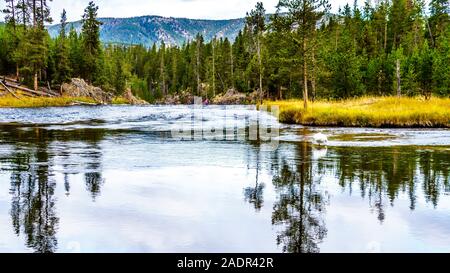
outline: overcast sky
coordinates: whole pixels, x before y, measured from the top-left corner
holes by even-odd
[[[246,12],[252,9],[258,1],[258,0],[96,0],[95,3],[100,6],[99,13],[99,17],[131,17],[145,15],[159,15],[167,17],[183,17],[197,19],[226,19],[239,18],[245,16]],[[64,7],[67,10],[69,21],[74,21],[80,19],[84,9],[91,0],[54,0],[51,4],[52,16],[55,21],[59,21],[60,15]],[[263,2],[268,13],[273,13],[278,0],[259,0]],[[334,9],[349,3],[353,4],[354,0],[330,0]],[[3,0],[0,0],[0,8],[3,9],[5,5]]]

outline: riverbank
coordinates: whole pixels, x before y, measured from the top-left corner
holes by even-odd
[[[340,101],[318,101],[310,104],[306,112],[303,106],[303,101],[298,100],[278,101],[268,101],[263,104],[267,106],[280,106],[279,118],[280,122],[290,124],[296,124],[308,126],[331,126],[354,127],[397,128],[450,128],[450,98],[434,98],[427,100],[420,98],[375,97],[366,97],[364,98],[352,99]]]
[[[11,96],[0,97],[0,108],[28,108],[51,107],[62,107],[80,105],[100,105],[94,99],[86,97],[68,97],[64,96],[60,97],[38,97],[32,98],[24,96],[18,96],[18,98]],[[131,104],[126,99],[122,98],[114,98],[111,104],[114,105],[127,104]]]
[[[2,76],[0,79],[0,108],[27,108],[50,107],[58,107],[78,105],[115,105],[119,104],[144,105],[148,103],[133,95],[131,89],[126,89],[121,96],[115,96],[110,92],[106,92],[100,88],[87,83],[82,79],[74,78],[69,82],[62,85],[59,92],[51,89],[41,88],[38,90],[32,90],[14,79]]]

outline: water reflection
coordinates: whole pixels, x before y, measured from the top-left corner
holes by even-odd
[[[362,197],[367,197],[371,208],[377,211],[379,221],[383,222],[385,218],[384,208],[388,205],[393,206],[396,199],[400,193],[407,193],[412,211],[416,208],[418,195],[423,195],[426,201],[433,204],[436,208],[441,195],[449,193],[450,164],[449,153],[448,149],[426,149],[415,147],[393,147],[391,148],[373,148],[370,153],[366,149],[360,148],[344,149],[340,148],[336,149],[335,154],[337,160],[330,167],[336,170],[336,175],[339,179],[339,184],[344,188],[348,188],[351,193],[355,184],[358,186]],[[386,203],[384,196],[388,199]]]
[[[332,181],[336,181],[345,195],[352,196],[358,190],[361,198],[367,200],[370,210],[375,213],[380,224],[387,220],[385,211],[387,206],[394,208],[396,199],[402,194],[407,194],[412,212],[416,209],[418,198],[423,197],[426,203],[431,203],[435,209],[441,198],[449,199],[450,187],[449,181],[450,175],[450,151],[446,148],[423,149],[416,147],[362,148],[334,148],[330,151],[316,150],[309,144],[303,143],[296,145],[291,145],[290,149],[295,149],[295,156],[279,156],[282,162],[274,176],[273,182],[278,194],[278,198],[274,208],[272,223],[283,227],[277,238],[278,244],[282,246],[284,252],[320,252],[320,244],[327,236],[326,224],[324,220],[327,206],[332,206],[332,199],[328,194],[326,187],[321,187],[322,178],[327,177]]]
[[[304,142],[296,147],[296,151],[298,160],[294,162],[283,161],[276,175],[274,176],[273,183],[278,194],[278,198],[275,204],[272,219],[272,224],[282,226],[282,230],[277,237],[277,243],[282,246],[283,252],[300,253],[312,253],[320,251],[319,245],[325,237],[327,233],[327,229],[323,217],[327,202],[327,194],[320,189],[321,180],[311,160],[312,148],[310,144]]]
[[[256,154],[255,165],[255,186],[245,188],[244,191],[245,201],[253,205],[256,211],[260,211],[263,206],[264,202],[264,195],[265,183],[260,182],[261,160],[261,154],[260,145],[253,145],[254,149],[249,149],[249,152],[252,151]],[[248,169],[250,169],[250,158],[247,158],[248,162]]]
[[[388,217],[387,209],[402,209],[397,200],[404,198],[408,200],[408,210],[413,212],[427,203],[436,209],[444,199],[448,203],[450,196],[450,150],[443,147],[426,148],[414,147],[331,147],[327,149],[319,149],[306,142],[297,143],[283,142],[279,149],[273,152],[263,151],[260,143],[234,143],[232,152],[238,154],[243,148],[248,155],[225,162],[225,158],[234,158],[229,151],[230,146],[221,146],[216,142],[206,142],[201,144],[205,152],[191,157],[200,167],[214,162],[218,165],[237,164],[244,159],[248,173],[248,181],[241,181],[248,186],[239,188],[242,211],[250,204],[256,215],[264,215],[264,209],[269,210],[271,219],[267,219],[274,228],[273,241],[280,251],[292,253],[310,252],[321,252],[323,243],[330,237],[329,211],[337,197],[342,198],[357,196],[367,204],[368,214],[374,213],[380,225],[396,220]],[[139,156],[133,155],[134,150],[127,151],[131,157],[135,156],[138,161],[144,161],[143,155],[152,154],[142,165],[153,167],[160,165],[154,163],[174,155],[169,151],[182,146],[172,146],[166,150],[163,145],[173,145],[162,135],[143,134],[131,131],[94,128],[63,130],[29,126],[2,125],[0,129],[0,173],[6,173],[10,176],[11,224],[16,235],[25,238],[25,246],[36,252],[58,252],[58,233],[62,216],[58,211],[58,203],[62,197],[73,198],[72,193],[72,176],[81,175],[92,202],[97,202],[102,196],[102,188],[106,185],[105,170],[121,164],[123,154],[106,162],[106,154],[125,141],[132,139],[140,152]],[[163,164],[173,169],[193,163],[173,160]],[[160,191],[152,190],[152,199],[169,189],[162,186]],[[58,186],[64,191],[63,195],[57,195]],[[234,236],[233,231],[220,237]],[[127,164],[133,171],[137,167]],[[271,180],[264,180],[268,173]],[[151,147],[148,139],[154,140]],[[209,216],[203,215],[206,223]]]
[[[23,233],[26,238],[26,246],[38,253],[56,252],[58,248],[57,234],[59,221],[56,208],[57,199],[55,195],[56,182],[54,172],[55,162],[58,158],[64,162],[72,162],[71,157],[84,157],[82,168],[86,169],[85,178],[87,188],[94,198],[99,195],[103,181],[101,173],[101,163],[102,157],[101,150],[98,144],[104,137],[106,131],[100,130],[88,130],[54,131],[41,128],[13,126],[0,126],[1,138],[12,147],[8,150],[11,154],[2,154],[0,158],[1,170],[11,173],[11,182],[10,195],[12,196],[10,212],[14,231],[18,237]],[[70,195],[70,182],[69,175],[78,173],[71,163],[63,163],[64,175],[64,186],[67,195]],[[86,145],[85,149],[87,153],[72,154],[69,143],[75,141],[81,141]],[[55,144],[59,145],[57,147],[51,146]]]

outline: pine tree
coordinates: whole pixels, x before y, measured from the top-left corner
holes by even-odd
[[[202,35],[198,34],[195,43],[196,43],[195,50],[195,60],[194,64],[195,70],[196,79],[197,87],[196,86],[197,94],[198,96],[202,95],[203,90],[202,89],[202,84],[201,79],[202,81],[203,67],[203,56],[204,40]]]
[[[18,18],[17,21],[22,27],[25,30],[29,23],[30,25],[30,16],[29,1],[27,0],[17,0],[18,2],[16,6],[17,18]]]
[[[112,78],[115,92],[115,95],[118,96],[122,95],[124,93],[126,86],[126,76],[125,78],[123,63],[120,57],[116,57],[115,59],[114,68],[114,74]]]
[[[32,75],[33,79],[34,90],[38,90],[38,82],[39,74],[42,70],[46,68],[48,51],[47,38],[48,34],[42,29],[38,27],[33,27],[27,31],[19,46],[19,50],[18,51],[21,56],[18,58],[22,59],[23,64],[23,69],[26,75]]]
[[[5,0],[6,4],[6,8],[2,11],[5,15],[5,23],[13,27],[14,31],[16,29],[17,21],[17,8],[15,0]]]
[[[69,33],[68,38],[69,56],[69,60],[71,72],[70,76],[73,77],[81,77],[81,69],[83,60],[82,55],[82,42],[73,25],[72,23]]]
[[[81,70],[83,76],[88,82],[92,82],[100,78],[99,71],[100,69],[98,61],[102,53],[100,38],[100,27],[102,23],[97,19],[98,15],[98,8],[92,0],[88,5],[84,12],[82,23],[82,44],[83,54],[84,58],[82,72]]]
[[[258,66],[259,80],[259,95],[260,103],[262,103],[263,97],[263,78],[262,55],[262,36],[266,28],[265,24],[265,20],[266,16],[264,7],[262,2],[257,2],[255,9],[250,12],[250,14],[247,13],[246,22],[247,27],[252,38],[253,38],[256,49],[256,53]]]
[[[56,75],[55,79],[58,83],[62,83],[67,81],[70,77],[71,71],[70,67],[69,52],[68,43],[66,35],[67,19],[66,12],[64,9],[61,16],[60,27],[60,31],[58,39],[57,37],[56,50]]]
[[[426,42],[422,49],[420,53],[420,60],[419,64],[420,68],[419,74],[418,76],[422,93],[425,97],[425,98],[429,99],[431,97],[432,91],[433,69],[433,52],[429,46],[427,42]]]
[[[47,31],[44,27],[44,22],[52,22],[48,12],[45,11],[48,10],[47,1],[41,0],[38,4],[38,0],[31,0],[29,1],[22,1],[18,6],[21,11],[23,17],[24,29],[25,32],[18,46],[18,50],[16,52],[16,59],[23,64],[23,70],[32,75],[34,88],[36,91],[38,88],[38,76],[46,69],[49,48],[48,43],[48,35]],[[27,29],[28,19],[28,14],[31,14],[33,21],[30,29]]]
[[[286,32],[290,32],[293,31],[295,35],[292,36],[294,43],[300,48],[299,52],[303,59],[302,63],[303,85],[303,97],[305,111],[308,107],[308,62],[312,46],[308,43],[314,39],[314,35],[317,24],[329,10],[330,6],[327,0],[280,0],[280,1],[277,7],[277,12],[278,16],[274,17],[277,25]],[[285,12],[287,14],[280,14]]]
[[[5,21],[7,25],[7,30],[10,35],[10,40],[12,48],[8,50],[7,54],[9,59],[13,60],[14,52],[18,46],[20,39],[21,35],[21,31],[17,28],[18,22],[18,5],[16,4],[16,0],[5,0],[6,4],[6,8],[2,11],[5,15]],[[16,79],[19,80],[20,73],[19,72],[19,64],[17,61],[15,65],[16,73]]]
[[[332,87],[334,91],[333,93],[333,97],[338,98],[348,98],[361,95],[364,91],[364,86],[362,82],[362,74],[360,69],[363,57],[362,55],[357,53],[357,48],[355,44],[355,38],[353,30],[354,24],[351,11],[349,6],[345,7],[342,15],[344,19],[344,27],[341,33],[340,41],[336,50],[329,52],[326,61],[328,67],[331,72],[330,78]]]
[[[430,38],[432,41],[433,46],[436,40],[443,34],[445,33],[447,28],[450,24],[450,2],[447,0],[430,0],[430,11],[429,26]]]
[[[166,96],[167,94],[166,77],[167,79],[166,72],[166,59],[165,61],[166,55],[166,46],[164,42],[162,42],[160,48],[159,53],[159,74],[160,88],[160,92],[162,96]]]

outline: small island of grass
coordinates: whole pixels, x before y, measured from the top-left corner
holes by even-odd
[[[352,99],[337,101],[318,101],[310,104],[306,112],[303,106],[303,101],[294,100],[280,101],[268,101],[263,104],[270,107],[275,106],[279,106],[279,118],[282,123],[306,125],[307,126],[334,126],[351,127],[402,128],[450,128],[450,98],[432,98],[428,100],[418,97],[409,98],[405,97],[400,98],[394,97],[363,97],[365,98]]]

